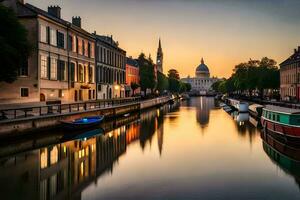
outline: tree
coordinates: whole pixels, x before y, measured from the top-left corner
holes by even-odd
[[[174,78],[170,78],[168,79],[169,81],[169,88],[170,92],[177,93],[180,91],[180,81]]]
[[[186,89],[187,92],[191,91],[192,87],[190,83],[185,83]]]
[[[1,23],[0,34],[0,59],[0,82],[2,81],[10,83],[14,82],[17,78],[18,73],[20,66],[24,65],[27,61],[30,54],[30,50],[31,50],[29,42],[27,38],[27,31],[18,20],[13,10],[4,6],[0,4],[0,19]]]
[[[131,88],[133,92],[133,97],[135,93],[135,90],[139,88],[139,84],[138,84],[134,82],[131,83]]]
[[[158,83],[157,84],[157,90],[161,93],[166,90],[168,90],[169,86],[168,78],[162,73],[158,71],[157,74]]]
[[[168,72],[168,78],[173,78],[177,80],[181,79],[180,78],[179,73],[176,69],[170,69]]]
[[[153,62],[149,59],[146,58],[144,53],[141,53],[139,57],[138,58],[138,63],[140,67],[140,82],[141,90],[143,90],[146,95],[147,88],[152,90],[155,88],[156,84],[154,70],[154,66]]]

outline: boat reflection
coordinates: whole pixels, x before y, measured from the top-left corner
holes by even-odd
[[[94,181],[95,185],[101,176],[107,173],[113,173],[114,166],[118,163],[118,159],[126,152],[127,146],[139,140],[140,148],[144,149],[147,144],[151,144],[154,134],[157,133],[157,141],[160,154],[162,153],[163,147],[163,138],[164,130],[163,128],[164,114],[177,107],[166,106],[161,108],[151,110],[140,114],[139,118],[128,123],[128,118],[124,118],[119,121],[111,122],[104,124],[103,130],[106,134],[101,134],[102,130],[95,130],[96,135],[87,134],[83,134],[84,137],[74,138],[73,140],[55,144],[48,145],[41,148],[12,156],[1,157],[0,162],[1,177],[0,182],[2,186],[2,199],[69,199],[73,198],[77,199],[81,199],[81,192]],[[19,145],[27,146],[23,143],[0,149],[10,153],[19,151],[10,149],[14,148],[17,149]],[[32,141],[30,141],[28,147],[32,147]],[[137,116],[128,116],[134,119]]]
[[[268,134],[261,133],[261,137],[263,141],[262,145],[265,152],[272,161],[274,163],[278,166],[286,173],[293,177],[299,188],[300,190],[300,147],[286,145],[283,141],[280,141],[272,136]]]

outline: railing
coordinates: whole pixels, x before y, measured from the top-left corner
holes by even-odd
[[[17,108],[0,110],[0,121],[3,120],[26,119],[25,118],[31,117],[48,116],[58,114],[65,114],[83,111],[87,111],[92,110],[103,108],[107,108],[115,106],[127,104],[136,102],[136,103],[140,102],[140,98],[136,97],[132,98],[111,99],[107,100],[98,100],[94,101],[82,102],[66,104],[58,104],[42,106],[30,107]]]

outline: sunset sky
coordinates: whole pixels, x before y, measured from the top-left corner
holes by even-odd
[[[90,32],[96,30],[98,34],[113,35],[115,40],[119,41],[120,47],[127,51],[127,55],[136,57],[142,50],[146,55],[151,54],[155,60],[159,37],[161,37],[164,54],[164,72],[171,68],[176,68],[182,77],[189,75],[194,76],[195,69],[200,62],[202,56],[210,69],[211,75],[221,77],[227,77],[231,75],[233,67],[240,62],[246,61],[250,58],[259,59],[265,56],[275,59],[279,63],[289,56],[300,43],[300,0],[294,0],[178,0],[26,0],[24,1],[46,10],[48,5],[58,5],[62,7],[62,17],[66,20],[71,21],[72,16],[81,16],[83,28]]]

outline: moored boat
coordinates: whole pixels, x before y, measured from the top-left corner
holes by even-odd
[[[259,104],[253,104],[249,106],[249,112],[251,115],[252,116],[256,118],[260,118],[261,117],[264,106]]]
[[[263,110],[261,118],[261,124],[265,131],[268,132],[274,133],[279,136],[283,136],[287,139],[297,140],[300,139],[300,110],[298,109],[294,109],[282,107],[267,105]]]
[[[104,116],[90,116],[92,117],[87,117],[76,119],[72,121],[61,121],[62,125],[63,123],[64,128],[73,130],[87,128],[92,127],[98,125],[104,120]]]
[[[230,105],[236,109],[239,111],[237,112],[248,112],[249,107],[249,103],[248,102],[244,102],[239,100],[233,99],[228,98],[227,100],[229,104]]]

